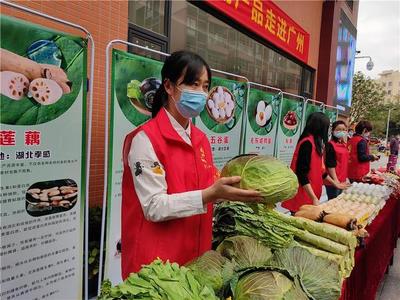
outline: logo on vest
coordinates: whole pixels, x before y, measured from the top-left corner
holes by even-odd
[[[213,166],[207,161],[205,152],[203,147],[200,147],[200,160],[201,160],[203,164],[206,169],[212,168]]]

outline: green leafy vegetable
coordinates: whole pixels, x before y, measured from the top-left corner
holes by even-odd
[[[240,274],[239,275],[237,280],[233,280],[231,285],[234,300],[303,300],[308,299],[307,294],[302,289],[298,280],[290,277],[288,273],[283,270],[274,269],[274,268],[265,267],[263,268],[256,268],[250,269]]]
[[[298,185],[298,181],[294,172],[283,163],[272,156],[262,155],[242,155],[231,160],[226,164],[221,173],[221,177],[236,176],[241,176],[241,180],[238,186],[243,189],[256,190],[261,192],[262,197],[264,197],[264,203],[268,205],[272,205],[278,202],[292,198],[297,193]]]
[[[140,90],[140,86],[141,82],[137,80],[132,80],[128,83],[127,88],[127,94],[128,98],[141,100],[142,96],[142,94]]]
[[[185,267],[180,267],[175,263],[163,262],[158,259],[150,264],[143,267],[138,273],[133,273],[122,283],[112,288],[109,281],[103,282],[101,293],[97,300],[127,299],[154,300],[218,300],[211,288],[204,284],[196,280],[192,271]]]
[[[339,265],[335,262],[320,255],[315,255],[315,251],[310,251],[310,248],[297,244],[295,244],[287,249],[280,249],[275,252],[272,264],[285,269],[293,276],[298,276],[307,292],[312,295],[314,299],[335,300],[340,297],[341,287],[341,278],[339,270]]]
[[[234,268],[234,264],[226,258],[219,253],[212,250],[208,251],[201,256],[186,265],[186,267],[193,271],[194,276],[198,281],[203,283],[213,288],[213,289],[218,295],[223,288],[230,280],[233,276]]]
[[[339,227],[325,223],[321,223],[310,220],[304,218],[294,217],[278,213],[275,213],[275,217],[286,223],[291,225],[297,228],[306,230],[314,234],[325,237],[338,243],[349,246],[351,248],[355,248],[357,245],[357,240],[355,236],[351,232]]]
[[[272,256],[272,253],[270,249],[266,247],[259,241],[253,238],[246,236],[234,236],[224,240],[218,247],[217,251],[226,257],[233,260],[238,264],[239,268],[244,268],[258,266],[265,266]]]
[[[257,214],[255,212],[251,207],[239,202],[224,202],[217,205],[214,210],[215,218],[214,217],[213,236],[213,246],[217,247],[225,238],[238,235],[243,235],[253,237],[261,242],[271,249],[284,248],[289,246],[293,240],[296,228],[281,221],[277,226],[266,221],[265,217]]]

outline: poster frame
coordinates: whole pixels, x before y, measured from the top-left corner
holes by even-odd
[[[275,138],[273,156],[276,157],[277,145],[276,140],[279,127],[279,115],[281,111],[281,107],[282,101],[283,92],[281,89],[274,87],[254,82],[248,82],[247,101],[248,103],[249,99],[251,85],[255,86],[256,87],[261,87],[261,88],[273,90],[278,92],[279,99],[280,103],[279,102],[278,118],[278,122],[277,127],[275,131]],[[244,153],[245,147],[245,141],[242,141],[241,153]],[[247,102],[245,108],[244,114],[245,112],[245,116],[247,119],[247,106],[248,108]],[[247,122],[246,122],[243,128],[243,129],[246,134],[247,126]],[[245,139],[245,137],[242,138]]]
[[[87,110],[87,124],[85,140],[86,144],[85,163],[85,181],[86,187],[85,187],[84,222],[84,299],[88,300],[88,267],[89,249],[88,245],[89,227],[89,190],[90,168],[91,141],[92,125],[93,96],[94,70],[95,46],[94,40],[90,32],[84,27],[78,24],[73,23],[60,18],[55,17],[48,14],[37,11],[19,4],[3,0],[1,0],[0,4],[6,5],[18,10],[31,14],[71,27],[80,31],[86,35],[83,38],[87,39],[90,52],[90,62],[89,67],[87,65],[87,71],[89,68],[88,90],[89,97],[86,99],[88,107]]]

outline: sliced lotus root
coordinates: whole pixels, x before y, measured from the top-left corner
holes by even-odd
[[[1,89],[1,94],[2,94],[14,100],[20,100],[25,96],[28,91],[29,85],[29,81],[25,75],[18,73],[10,71],[4,71],[0,73]]]
[[[39,103],[43,105],[49,105],[54,103],[58,101],[62,97],[63,93],[61,88],[56,81],[49,79],[39,78],[32,81],[29,87],[29,91],[34,99]]]

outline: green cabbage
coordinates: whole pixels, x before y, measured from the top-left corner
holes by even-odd
[[[217,248],[217,251],[229,259],[233,260],[238,266],[238,268],[245,268],[249,267],[262,266],[266,265],[272,256],[271,250],[265,246],[259,241],[253,238],[246,236],[234,236],[224,240]]]
[[[234,268],[234,264],[226,258],[219,253],[215,251],[211,250],[206,252],[201,256],[190,262],[185,266],[193,271],[195,277],[198,281],[203,283],[208,286],[212,287],[216,294],[220,294],[220,293],[223,288],[230,280],[233,276]]]
[[[310,248],[295,243],[287,249],[279,249],[274,252],[274,257],[271,264],[284,269],[288,271],[293,277],[298,276],[307,292],[315,299],[334,300],[338,299],[340,297],[341,289],[341,277],[338,263],[326,258],[326,256],[317,255],[316,251],[310,251]]]
[[[264,199],[263,203],[270,205],[292,198],[297,193],[298,187],[298,181],[294,172],[283,163],[275,158],[270,156],[258,155],[242,155],[230,160],[224,167],[221,172],[221,177],[241,176],[241,182],[236,186],[245,189],[259,191]]]
[[[234,300],[304,300],[308,299],[307,294],[303,291],[298,279],[292,278],[283,270],[278,270],[265,267],[267,268],[260,268],[250,269],[238,275],[238,279],[231,282],[231,287]]]

